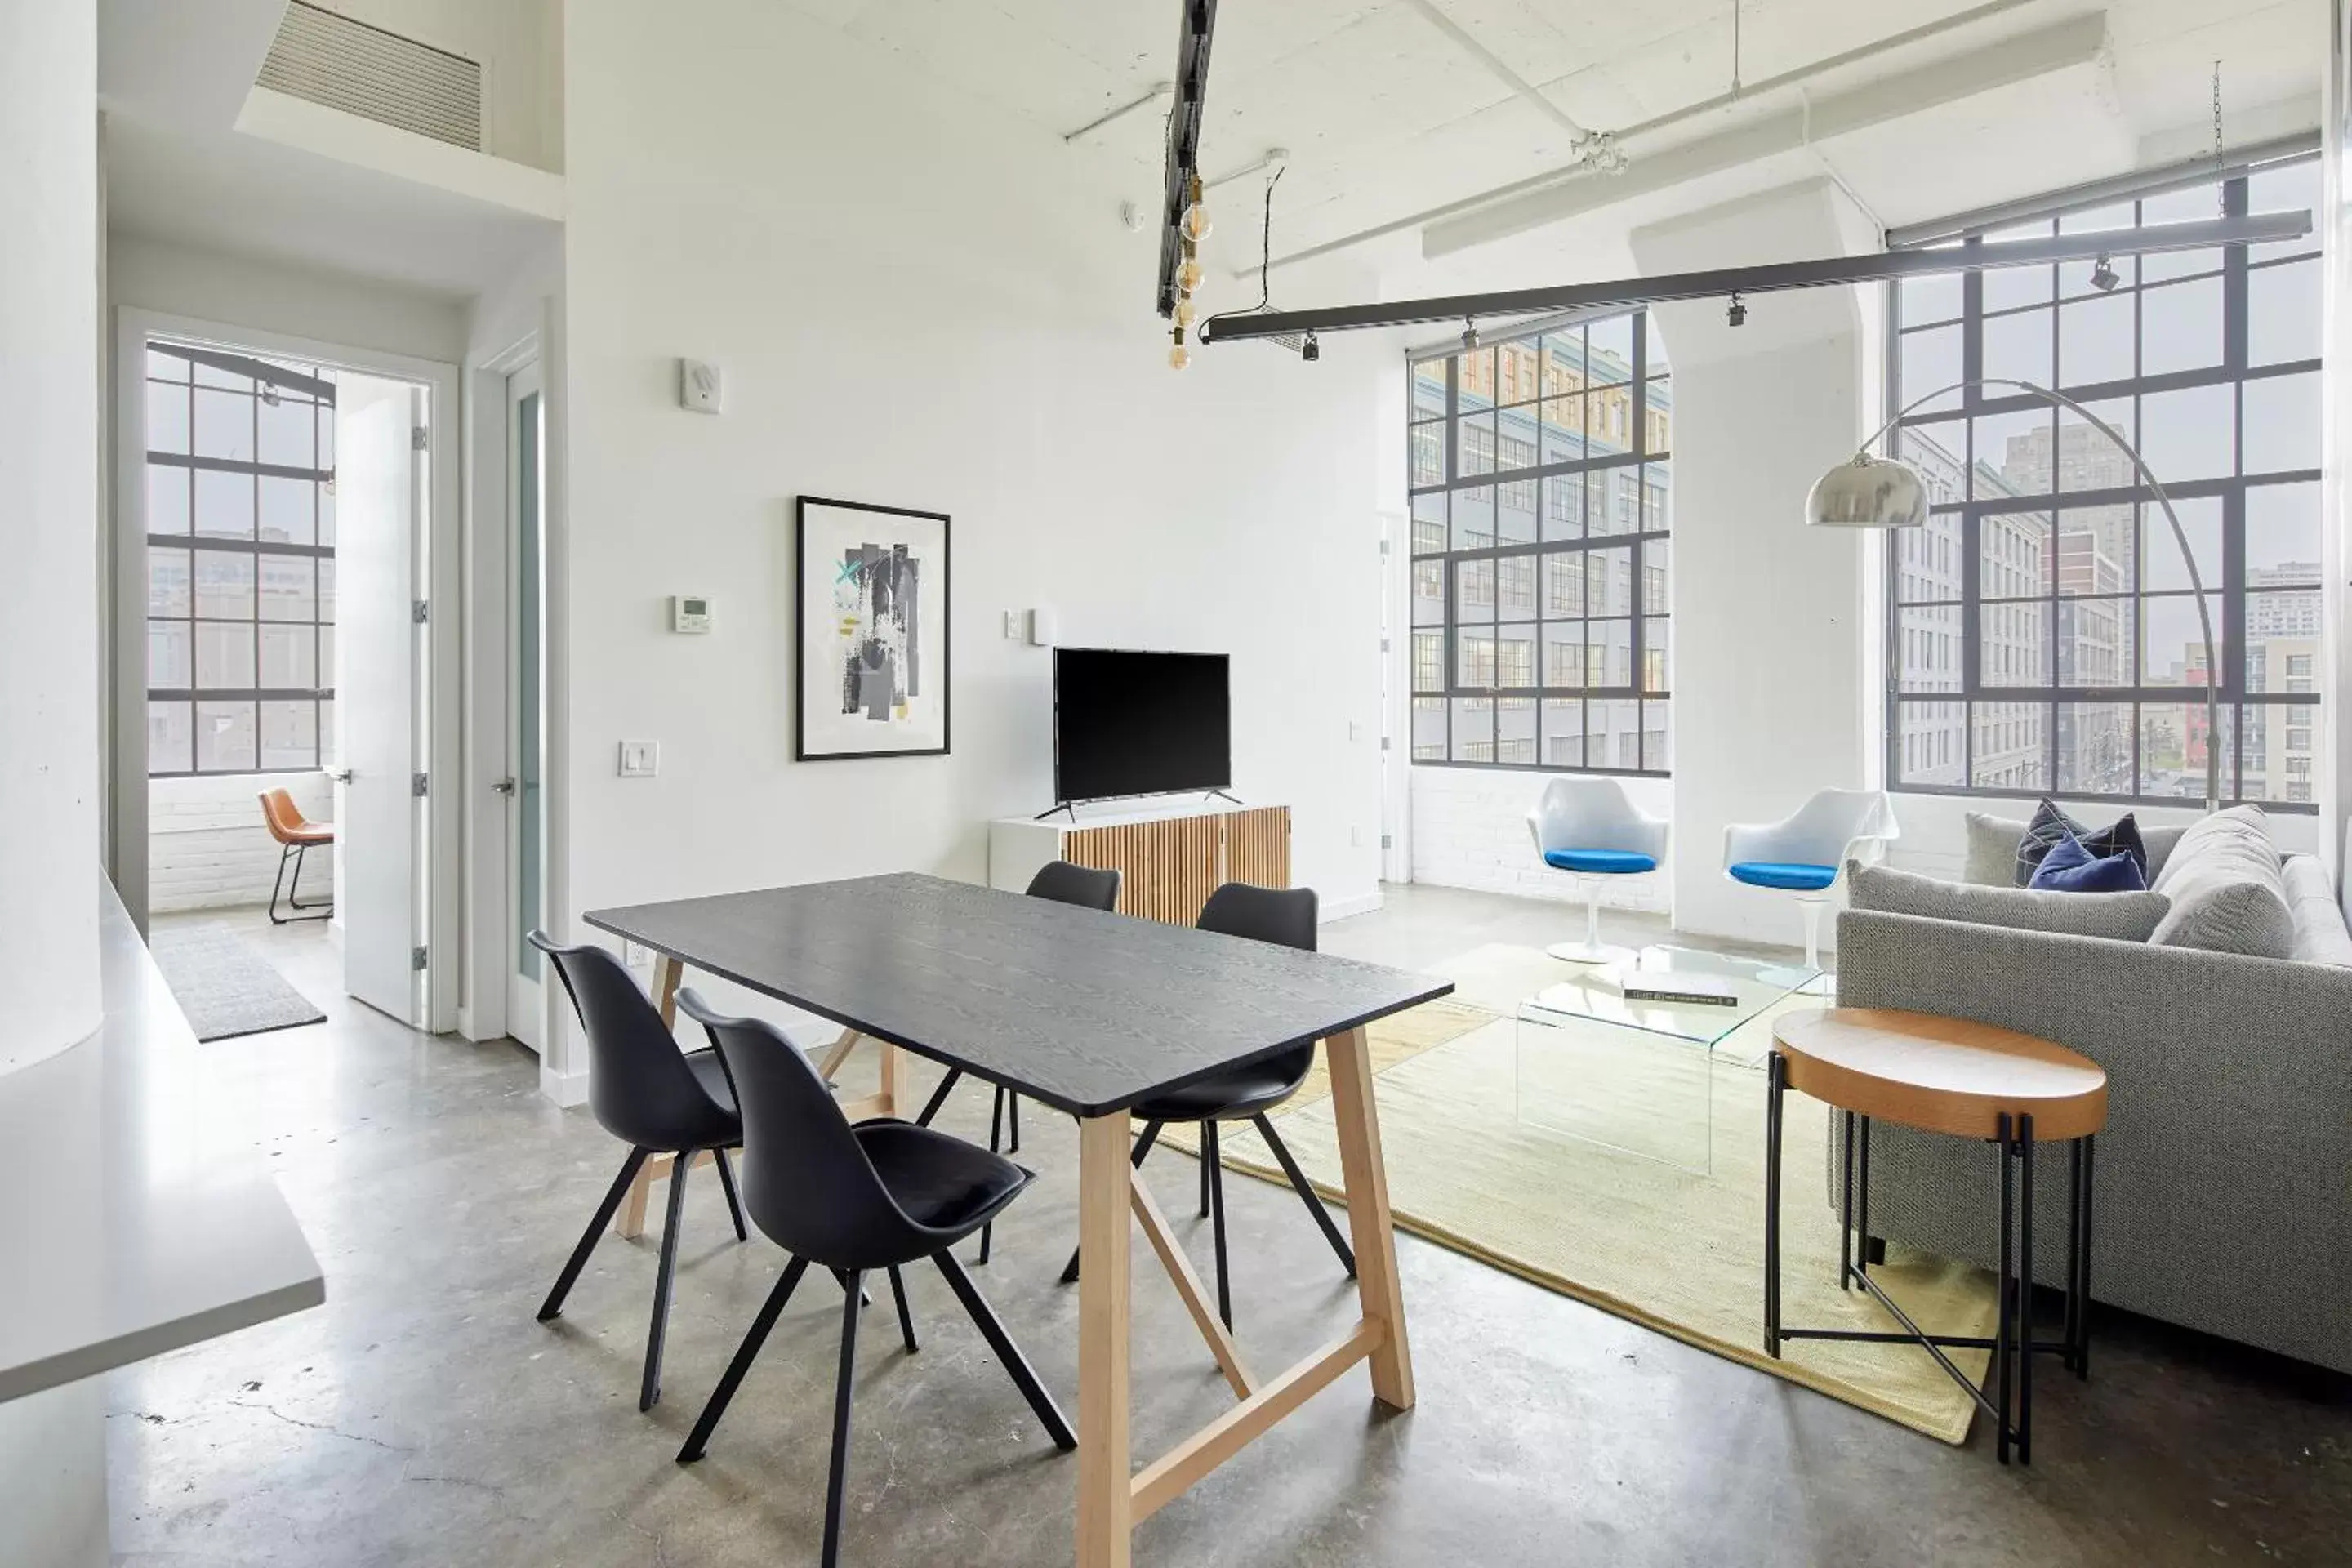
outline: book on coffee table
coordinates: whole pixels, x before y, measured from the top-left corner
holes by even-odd
[[[1729,1007],[1738,1005],[1739,998],[1736,984],[1727,978],[1686,972],[1645,972],[1624,968],[1612,975],[1627,1000],[1673,1004],[1695,1004]]]

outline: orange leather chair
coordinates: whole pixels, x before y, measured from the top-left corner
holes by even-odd
[[[281,858],[269,907],[269,919],[277,924],[331,918],[332,903],[305,903],[299,900],[299,880],[308,848],[333,845],[333,826],[309,822],[301,814],[288,791],[281,787],[261,792],[258,797],[267,826],[273,838],[281,845]],[[280,916],[280,890],[288,910],[319,911]],[[291,884],[288,884],[287,867],[289,858],[294,865]]]

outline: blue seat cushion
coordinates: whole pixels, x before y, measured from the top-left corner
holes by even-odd
[[[1752,886],[1786,890],[1816,891],[1828,889],[1835,879],[1838,869],[1833,866],[1797,863],[1751,861],[1733,864],[1727,868],[1728,875],[1736,880]]]
[[[1601,849],[1554,849],[1545,853],[1545,862],[1555,868],[1574,872],[1608,875],[1647,873],[1657,869],[1658,862],[1654,856],[1633,852]]]

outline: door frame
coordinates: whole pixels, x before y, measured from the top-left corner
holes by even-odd
[[[449,789],[428,788],[423,874],[426,887],[425,932],[428,958],[425,1026],[436,1034],[456,1028],[463,970],[461,949],[463,843],[458,814],[446,805],[457,796],[463,760],[461,710],[468,671],[463,667],[464,584],[459,550],[466,426],[457,364],[122,305],[114,309],[112,411],[113,527],[106,533],[109,626],[108,868],[129,912],[143,932],[149,915],[149,783],[146,766],[145,504],[145,342],[157,335],[248,353],[292,358],[418,384],[431,395],[427,519],[418,542],[425,557],[420,575],[429,605],[424,768]]]

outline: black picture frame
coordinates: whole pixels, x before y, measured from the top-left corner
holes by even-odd
[[[948,755],[950,750],[952,676],[951,607],[951,519],[943,512],[803,494],[794,500],[794,619],[793,623],[794,760],[803,762]],[[811,581],[812,527],[840,522],[813,510],[910,521],[877,541],[921,550],[918,562],[928,559],[935,543],[939,569],[936,596],[938,631],[923,638],[920,673],[936,670],[938,699],[937,743],[929,743],[929,725],[912,731],[913,745],[872,746],[833,744],[843,737],[812,736],[811,714],[828,712],[821,704],[839,702],[838,668],[812,658],[812,643],[833,616],[832,581]],[[918,579],[918,609],[933,603],[929,582]]]

